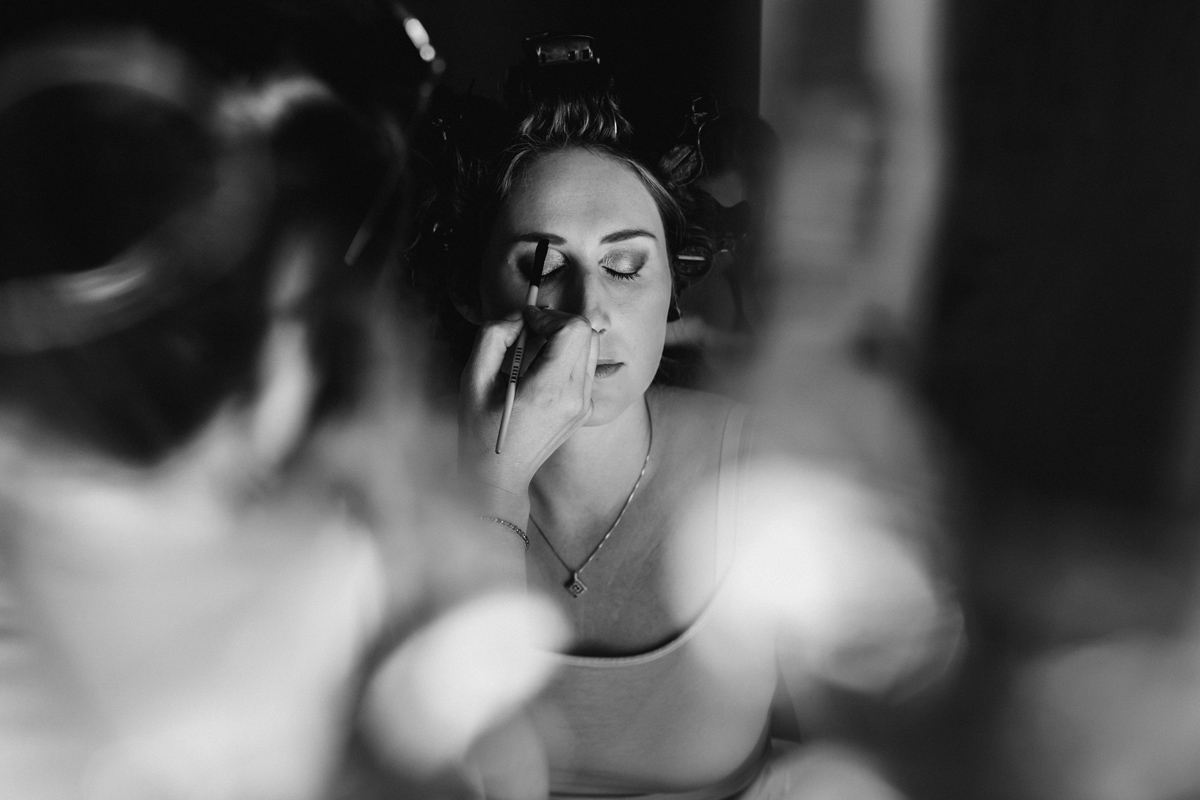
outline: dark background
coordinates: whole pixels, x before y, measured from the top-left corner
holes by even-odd
[[[1197,292],[1197,222],[1200,216],[1200,38],[1195,3],[1165,4],[969,0],[948,4],[948,131],[953,163],[936,266],[940,290],[931,343],[931,388],[939,411],[976,463],[996,483],[1045,497],[1145,508],[1174,504],[1178,454]]]
[[[423,0],[409,4],[425,25],[436,48],[447,57],[446,83],[462,92],[473,86],[475,93],[498,99],[508,66],[520,59],[522,38],[546,31],[594,36],[596,50],[605,66],[613,71],[626,110],[640,133],[667,123],[682,125],[676,109],[694,93],[706,93],[722,103],[756,111],[758,100],[760,0],[692,0],[688,3],[627,0],[600,3],[583,0],[460,0],[454,2]]]

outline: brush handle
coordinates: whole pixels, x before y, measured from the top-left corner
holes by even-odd
[[[505,400],[495,452],[500,455],[505,441],[515,399],[515,394],[518,376],[519,376],[526,342],[526,329],[522,328],[517,340],[507,383]]]
[[[505,401],[495,450],[496,454],[501,454],[508,430],[515,398],[516,385],[519,377],[526,343],[527,328],[523,326],[517,338],[509,372]],[[549,243],[548,239],[540,239],[537,245],[534,262],[532,279],[528,289],[525,304],[527,306],[535,305],[537,300],[541,275],[548,250]]]
[[[507,383],[506,396],[495,452],[500,455],[505,440],[514,404],[516,387],[522,365],[527,335],[527,328],[522,327],[517,339],[514,350]],[[526,305],[534,305],[537,299],[538,291],[538,286],[531,286],[527,294]]]

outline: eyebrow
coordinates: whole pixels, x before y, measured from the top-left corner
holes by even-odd
[[[600,239],[601,244],[607,244],[624,241],[635,238],[646,237],[657,240],[657,237],[652,233],[643,229],[622,229],[606,235]]]
[[[535,243],[542,239],[548,240],[551,244],[558,245],[565,244],[565,239],[559,236],[553,234],[542,232],[526,232],[510,237],[507,241],[508,245],[524,242]]]
[[[644,237],[657,240],[656,236],[648,230],[634,228],[618,230],[608,234],[600,239],[600,244],[609,244],[624,241],[635,238]],[[567,243],[563,237],[544,232],[526,232],[510,237],[507,241],[508,245],[524,242],[535,243],[542,239],[547,239],[552,245],[561,245]]]

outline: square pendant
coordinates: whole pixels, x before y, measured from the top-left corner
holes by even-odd
[[[565,584],[565,587],[570,594],[577,598],[585,592],[587,591],[587,587],[579,578],[577,573],[573,573],[570,582]]]

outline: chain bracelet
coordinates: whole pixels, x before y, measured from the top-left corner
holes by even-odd
[[[515,532],[524,542],[525,550],[528,551],[530,544],[530,540],[525,531],[518,526],[504,519],[491,516],[481,515],[479,518],[485,521],[493,522],[503,526]]]

